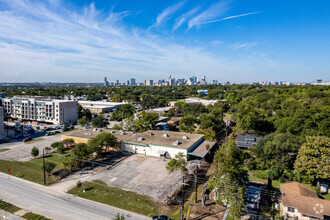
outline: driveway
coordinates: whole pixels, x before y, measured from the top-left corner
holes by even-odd
[[[135,192],[139,194],[145,195],[149,196],[153,198],[157,201],[163,202],[171,192],[177,188],[182,177],[181,172],[177,171],[169,174],[165,167],[168,161],[167,161],[162,158],[153,157],[149,157],[142,155],[135,154],[122,161],[108,170],[104,172],[100,179],[105,182],[109,185],[114,187],[118,187],[127,190]]]

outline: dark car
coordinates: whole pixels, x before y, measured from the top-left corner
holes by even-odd
[[[32,137],[27,137],[21,141],[25,142],[33,140],[32,139]]]
[[[155,216],[151,218],[154,220],[171,220],[171,218],[169,218],[169,217],[165,215],[160,215],[162,216]]]
[[[54,135],[56,133],[52,132],[46,132],[46,136]]]
[[[17,135],[13,138],[18,139],[24,138],[24,136],[22,135]]]

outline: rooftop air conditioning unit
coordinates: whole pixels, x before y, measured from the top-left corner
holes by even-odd
[[[169,135],[165,133],[164,132],[163,137],[168,137]]]
[[[125,132],[121,132],[121,135],[125,135]]]
[[[111,133],[115,133],[112,129],[110,132]]]
[[[186,136],[183,136],[184,141],[185,140],[190,138]]]
[[[178,140],[176,140],[173,144],[176,146],[182,143]]]
[[[136,140],[141,141],[145,139],[142,137],[140,137]]]

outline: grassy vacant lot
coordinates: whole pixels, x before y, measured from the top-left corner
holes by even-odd
[[[76,187],[70,190],[69,193],[83,198],[106,204],[123,209],[130,211],[148,216],[160,215],[164,214],[172,217],[177,215],[177,207],[170,209],[154,202],[150,197],[144,195],[140,195],[134,192],[124,190],[119,188],[107,186],[104,182],[97,180],[95,181],[82,183],[81,187]]]
[[[45,217],[31,212],[29,212],[24,215],[22,217],[28,220],[52,220],[50,219]]]
[[[0,172],[8,173],[8,174],[34,182],[39,184],[43,184],[43,179],[42,158],[37,158],[26,162],[10,161],[0,160]],[[54,152],[45,156],[45,161],[51,161],[55,163],[56,167],[53,172],[59,171],[60,170],[64,168],[62,163],[61,161],[64,156],[65,155],[61,155]],[[50,185],[56,182],[57,178],[53,176],[48,177],[47,175],[46,179],[47,185]],[[10,172],[8,172],[8,169],[10,169]]]
[[[88,199],[99,202],[130,211],[138,213],[149,216],[157,215],[158,211],[157,207],[151,198],[147,196],[136,194],[138,193],[123,190],[119,188],[107,186],[105,182],[99,181],[89,182],[83,183],[80,188],[76,187],[69,191],[69,193],[75,195]],[[85,189],[85,193],[83,192]]]
[[[267,170],[255,170],[253,171],[249,171],[249,179],[250,181],[260,183],[267,184]],[[272,183],[272,187],[279,190],[281,182],[277,181],[278,180],[273,180]]]
[[[0,148],[0,152],[2,152],[10,150],[9,148],[2,148],[1,150]]]
[[[5,202],[1,200],[0,201],[0,209],[4,210],[11,213],[14,213],[20,210],[21,208],[15,206],[9,203]]]

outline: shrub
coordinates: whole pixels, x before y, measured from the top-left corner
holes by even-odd
[[[31,151],[31,155],[35,158],[39,155],[39,149],[37,147],[33,147]]]
[[[277,179],[282,175],[283,171],[281,168],[276,167],[271,169],[267,172],[267,175],[270,179],[275,180]]]
[[[82,184],[80,180],[76,183],[77,188],[81,188]]]
[[[51,144],[52,149],[53,148],[57,148],[59,146],[63,144],[60,142],[55,142]]]
[[[65,153],[65,149],[62,143],[60,143],[57,147],[57,151],[60,155],[61,154]]]
[[[73,142],[74,143],[75,142],[74,139],[70,138],[66,138],[68,139],[64,139],[63,142]]]
[[[116,123],[113,127],[114,130],[121,130],[121,127],[117,124]]]

